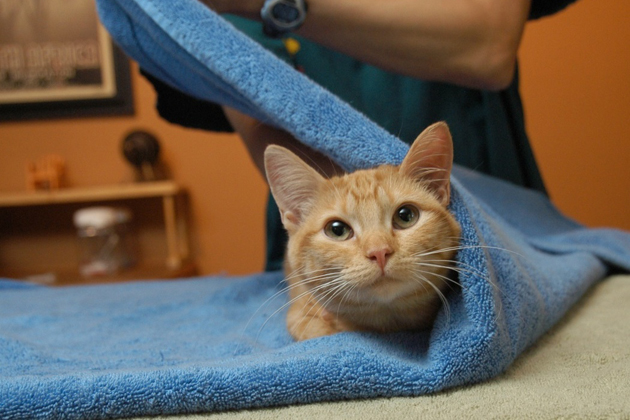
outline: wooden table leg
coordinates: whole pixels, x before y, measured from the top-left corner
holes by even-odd
[[[176,206],[177,204],[176,213],[177,226],[179,237],[178,235],[179,247],[180,255],[183,261],[187,261],[190,256],[189,242],[187,225],[186,214],[186,196],[183,194],[179,194],[176,198]]]
[[[163,198],[163,206],[164,212],[167,247],[167,258],[166,263],[168,268],[173,269],[179,269],[182,265],[182,259],[178,242],[177,225],[175,203],[175,195],[165,195]]]

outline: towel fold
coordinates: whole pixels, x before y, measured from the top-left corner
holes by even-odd
[[[448,291],[450,313],[441,310],[431,331],[389,334],[347,333],[294,343],[285,328],[281,273],[268,273],[239,278],[215,278],[63,288],[20,287],[14,282],[0,281],[0,418],[101,418],[199,412],[346,399],[417,395],[484,380],[502,372],[519,354],[559,320],[586,290],[613,269],[630,270],[630,235],[620,231],[587,229],[561,215],[543,195],[458,167],[454,171],[451,209],[462,226],[462,249],[457,256],[460,287]],[[258,119],[285,129],[310,146],[325,153],[350,170],[385,163],[399,163],[406,151],[406,146],[334,96],[289,67],[197,1],[98,0],[99,15],[116,41],[153,76],[199,99],[232,106]]]

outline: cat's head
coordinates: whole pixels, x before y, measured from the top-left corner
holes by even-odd
[[[265,166],[271,191],[279,207],[283,223],[290,236],[286,259],[290,270],[303,272],[308,277],[335,278],[353,286],[354,295],[377,301],[389,301],[409,293],[423,293],[431,290],[425,279],[437,284],[447,271],[432,266],[446,266],[445,260],[451,258],[459,237],[459,227],[447,208],[450,198],[450,176],[453,158],[452,140],[446,123],[437,123],[428,128],[417,138],[400,166],[387,165],[327,179],[286,148],[270,145],[265,152]],[[313,281],[312,286],[317,287],[321,281]],[[442,273],[435,276],[428,272]]]

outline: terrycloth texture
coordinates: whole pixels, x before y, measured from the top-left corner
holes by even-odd
[[[211,414],[168,417],[168,420],[317,420],[414,419],[447,420],[456,419],[479,420],[502,419],[520,420],[595,419],[630,419],[630,382],[630,326],[627,321],[628,316],[627,303],[630,299],[630,276],[611,276],[595,286],[570,312],[561,322],[522,355],[499,377],[478,385],[458,388],[435,394],[411,398],[405,397],[315,404]]]
[[[387,162],[400,162],[408,149],[404,143],[369,121],[351,107],[317,85],[237,30],[229,23],[195,0],[168,2],[153,0],[97,1],[100,18],[116,42],[149,73],[189,95],[208,101],[231,106],[260,120],[285,129],[310,146],[325,153],[349,170],[368,167]]]
[[[458,168],[454,174],[452,209],[463,229],[463,249],[458,255],[461,288],[449,293],[450,316],[441,311],[431,332],[380,335],[347,333],[293,344],[284,327],[284,312],[268,317],[287,299],[284,294],[266,304],[282,277],[277,273],[241,279],[210,279],[61,289],[4,287],[0,297],[0,417],[19,418],[99,418],[193,412],[359,398],[418,395],[487,379],[503,371],[519,354],[559,320],[592,284],[604,277],[611,265],[630,270],[630,235],[618,231],[587,230],[564,218],[540,195]],[[328,154],[349,169],[402,160],[406,146],[244,36],[196,1],[99,0],[99,14],[117,41],[150,73],[196,97],[230,105],[291,132],[306,143]]]
[[[0,418],[109,418],[144,415],[188,413],[348,399],[418,395],[489,378],[503,371],[521,351],[555,323],[586,289],[606,273],[605,261],[628,268],[628,235],[617,232],[584,230],[560,217],[542,197],[471,173],[459,172],[459,181],[476,189],[474,197],[459,182],[453,208],[464,227],[465,244],[474,245],[483,238],[485,245],[506,247],[511,250],[469,248],[459,253],[460,267],[470,271],[460,277],[462,287],[449,293],[450,318],[442,310],[432,331],[383,335],[346,333],[294,344],[284,325],[285,311],[273,314],[286,300],[285,294],[274,296],[283,277],[279,272],[236,279],[204,278],[189,280],[62,288],[32,287],[13,282],[0,283]],[[493,208],[482,200],[493,197]]]

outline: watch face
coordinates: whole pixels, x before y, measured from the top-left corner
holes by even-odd
[[[295,6],[284,3],[278,3],[273,7],[272,11],[274,18],[280,23],[289,24],[295,21],[299,18],[300,14]]]
[[[266,0],[261,11],[261,17],[263,21],[263,30],[266,35],[277,38],[287,33],[300,27],[304,21],[306,16],[306,2],[303,0]]]

